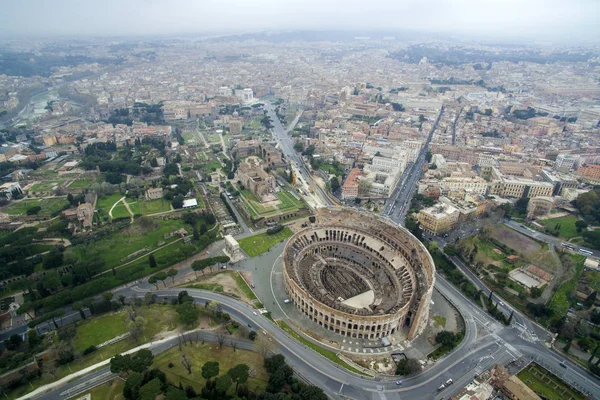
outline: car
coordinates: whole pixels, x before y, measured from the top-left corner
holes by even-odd
[[[286,299],[282,302],[284,302],[284,304],[288,304],[292,301],[290,299]]]
[[[453,384],[453,380],[452,379],[448,379],[445,383],[446,386],[452,385]]]
[[[501,301],[499,301],[499,305],[504,306],[506,305]]]
[[[253,283],[251,283],[251,288],[255,288],[255,284]]]
[[[396,385],[402,385],[403,383],[403,381],[402,380],[398,380],[397,382],[396,380]]]
[[[254,316],[258,315],[256,311],[253,311],[253,315],[256,315]]]
[[[437,390],[440,391],[441,391],[446,388],[445,384],[443,384],[439,386]]]
[[[263,330],[263,335],[267,336],[265,335],[267,335],[267,331],[265,330]]]
[[[564,362],[560,362],[559,365],[564,368],[567,368],[566,364]]]
[[[251,328],[253,326],[251,324],[247,324],[247,326]]]

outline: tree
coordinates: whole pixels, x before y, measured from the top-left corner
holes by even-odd
[[[202,370],[201,374],[204,379],[209,380],[219,375],[219,362],[215,361],[208,361],[202,366]]]
[[[185,302],[177,306],[176,310],[179,316],[180,322],[190,327],[195,326],[197,322],[199,315],[199,311],[193,302]]]
[[[118,296],[119,303],[120,301],[122,305],[126,305],[125,304],[126,297],[125,296],[121,294],[121,295]]]
[[[140,373],[145,371],[152,365],[153,357],[151,350],[143,349],[132,355],[117,355],[110,360],[110,369],[112,373],[120,373],[122,372],[127,373],[131,371]]]
[[[157,290],[158,290],[158,280],[156,276],[152,276],[148,278],[148,283],[153,284],[154,284]]]
[[[172,268],[168,270],[166,274],[167,274],[168,277],[171,277],[173,286],[174,284],[174,277],[178,274],[178,270]]]
[[[457,339],[455,334],[451,332],[447,331],[440,331],[436,336],[435,341],[443,345],[453,347],[456,343]]]
[[[183,367],[189,372],[187,373],[191,375],[192,367],[192,363],[190,359],[184,354],[183,353],[181,362],[183,366]]]
[[[130,336],[134,339],[135,342],[138,342],[140,337],[141,337],[143,332],[143,328],[145,324],[145,320],[141,317],[139,316],[134,318],[134,320],[130,321],[128,325],[129,332]]]
[[[132,373],[127,379],[124,386],[123,392],[123,396],[128,400],[137,400],[139,397],[139,390],[143,382],[144,375],[140,373]]]
[[[150,254],[149,257],[149,265],[151,268],[155,268],[157,265],[157,263],[153,254]]]
[[[220,349],[223,347],[225,340],[225,335],[223,333],[219,332],[218,334],[217,332],[217,342],[219,346],[219,350]]]
[[[264,359],[264,367],[266,371],[270,374],[274,373],[285,365],[286,365],[284,356],[280,354],[277,354],[272,356]]]
[[[227,374],[224,375],[216,379],[216,386],[215,386],[217,393],[220,393],[222,397],[223,396],[225,395],[233,383],[231,377]]]
[[[249,339],[253,341],[255,340],[257,336],[257,332],[252,330],[252,331],[249,332],[248,337]]]
[[[331,178],[330,183],[331,191],[335,193],[336,192],[339,190],[340,186],[338,178],[334,176],[334,177]]]
[[[581,220],[577,220],[575,223],[576,228],[577,232],[581,233],[583,229],[585,229],[590,225],[585,221]]]
[[[171,204],[172,204],[173,208],[177,209],[181,209],[183,207],[184,197],[180,195],[174,197]]]
[[[395,373],[397,375],[405,376],[410,374],[411,372],[410,367],[406,358],[402,358],[397,364],[396,370]]]
[[[227,373],[231,378],[234,383],[235,381],[236,387],[236,393],[238,388],[239,384],[243,384],[246,383],[249,377],[249,366],[245,364],[238,364],[229,370]]]
[[[524,197],[517,200],[514,206],[514,210],[519,214],[522,215],[526,215],[529,202],[529,198],[528,197]]]
[[[167,273],[163,271],[162,271],[152,276],[156,277],[156,279],[162,282],[165,288],[167,287],[166,284],[165,280],[168,278]]]
[[[152,379],[152,380],[140,387],[139,392],[139,400],[155,400],[156,396],[161,392],[161,381],[157,378]]]

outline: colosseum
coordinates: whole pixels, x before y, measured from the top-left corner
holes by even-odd
[[[292,236],[286,245],[283,253],[285,290],[296,307],[315,323],[342,336],[363,339],[377,339],[402,332],[408,340],[412,340],[424,330],[428,322],[431,299],[435,278],[435,268],[432,258],[422,243],[404,228],[373,214],[361,212],[351,208],[334,207],[318,209],[315,223]]]

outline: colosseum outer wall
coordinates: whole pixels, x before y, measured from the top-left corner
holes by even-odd
[[[344,336],[358,338],[377,339],[394,333],[408,324],[407,340],[412,340],[424,331],[428,323],[431,300],[435,278],[435,268],[432,258],[422,243],[406,230],[380,217],[352,209],[336,207],[318,210],[316,224],[295,234],[288,242],[284,250],[284,271],[285,289],[293,303],[311,320],[324,328]],[[317,264],[319,258],[324,265],[323,253],[317,255],[319,248],[337,248],[338,245],[362,251],[378,263],[397,264],[392,268],[387,266],[387,271],[402,275],[397,277],[402,287],[397,303],[389,310],[378,310],[367,315],[364,310],[348,312],[347,307],[343,310],[338,309],[339,304],[329,306],[320,301],[297,281],[298,258],[310,255]],[[330,239],[323,237],[324,230],[332,235]],[[373,264],[375,270],[382,269],[380,265]],[[373,249],[375,243],[382,248]],[[358,240],[361,235],[366,237]]]

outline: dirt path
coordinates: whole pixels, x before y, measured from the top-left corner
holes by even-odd
[[[112,212],[115,207],[116,206],[120,203],[122,202],[124,205],[124,206],[130,215],[130,223],[133,223],[134,219],[134,215],[126,201],[126,197],[124,196],[113,204],[113,205],[109,211],[109,216],[112,220],[113,217]]]
[[[121,202],[126,198],[124,197],[122,197],[122,198],[115,202],[112,206],[109,211],[109,216],[112,220],[113,217],[112,212],[116,205]]]
[[[131,216],[130,219],[130,223],[133,223],[134,221],[134,214],[131,210],[129,206],[124,196],[124,198],[122,199],[125,207]]]

